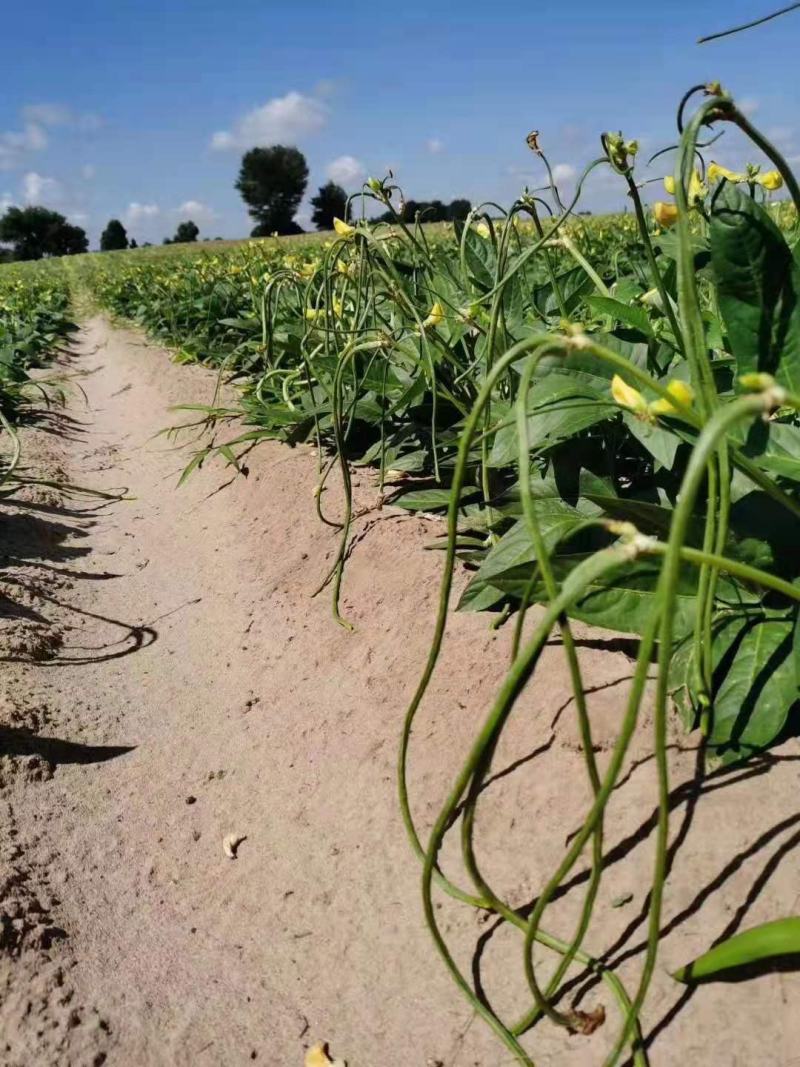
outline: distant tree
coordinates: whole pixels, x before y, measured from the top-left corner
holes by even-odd
[[[447,209],[447,217],[449,221],[462,221],[466,219],[471,209],[471,204],[468,199],[458,198],[451,201]]]
[[[310,200],[313,210],[311,218],[313,223],[318,230],[329,230],[333,228],[333,218],[337,217],[346,221],[347,203],[347,195],[342,187],[330,180],[329,182],[320,187],[317,195]]]
[[[88,239],[84,230],[69,223],[63,215],[40,206],[30,206],[24,208],[10,207],[0,221],[0,241],[12,245],[14,258],[18,260],[40,259],[46,256],[57,256],[83,253],[88,250]]]
[[[55,256],[62,256],[86,253],[88,249],[88,238],[85,231],[80,227],[65,222],[56,226],[51,234],[50,243],[50,250],[47,254]]]
[[[179,223],[171,243],[191,243],[196,241],[200,231],[198,227],[192,220]]]
[[[126,230],[120,221],[116,219],[111,219],[101,235],[100,242],[100,247],[101,251],[121,250],[128,247],[128,240]]]
[[[308,167],[304,156],[297,148],[280,145],[252,148],[243,157],[235,186],[248,206],[248,212],[256,223],[252,236],[266,236],[274,232],[281,234],[302,232],[293,219],[307,187]]]
[[[138,245],[136,241],[135,238],[131,238],[128,247],[131,249],[135,249],[139,246]]]
[[[305,231],[293,220],[277,231],[268,223],[260,223],[253,227],[250,233],[251,237],[255,238],[270,237],[276,234],[282,236],[303,234]]]
[[[465,219],[471,209],[470,201],[463,199],[455,199],[445,206],[440,200],[426,201],[417,201],[412,199],[404,202],[402,209],[398,211],[403,222],[409,223],[414,221],[418,215],[423,223],[429,222],[452,221]],[[378,217],[377,221],[391,223],[395,218],[393,211],[388,211]]]

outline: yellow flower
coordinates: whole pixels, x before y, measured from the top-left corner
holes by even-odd
[[[304,1067],[345,1067],[345,1061],[339,1059],[331,1060],[327,1052],[325,1043],[318,1043],[307,1050],[304,1062]]]
[[[745,180],[745,176],[741,174],[733,172],[726,168],[712,161],[707,170],[707,177],[710,182],[715,182],[723,178],[733,183],[739,183]]]
[[[692,405],[694,398],[694,392],[691,385],[681,380],[675,379],[668,383],[667,392],[686,408]],[[666,398],[662,397],[650,403],[649,408],[650,413],[656,415],[672,415],[679,414],[679,410]]]
[[[309,307],[305,309],[305,318],[309,321],[313,321],[317,319],[321,312],[317,309]]]
[[[678,209],[674,205],[659,201],[653,204],[653,210],[654,216],[659,225],[664,228],[669,228],[677,221],[678,215]]]
[[[707,195],[708,191],[707,187],[703,183],[697,170],[693,169],[689,184],[688,197],[688,201],[691,206],[702,200]]]
[[[666,175],[663,181],[664,187],[667,193],[671,195],[675,195],[675,183],[673,175]]]
[[[317,261],[308,261],[301,264],[299,268],[299,274],[304,278],[311,278],[317,270]]]
[[[333,312],[336,317],[341,317],[343,310],[343,304],[341,300],[337,298],[333,298],[332,302],[332,306]]]
[[[485,239],[489,239],[491,235],[491,231],[489,225],[485,221],[481,221],[476,225],[475,230],[479,236]]]
[[[640,392],[625,382],[619,375],[615,374],[611,383],[611,393],[614,400],[617,404],[630,410],[639,415],[646,415],[648,411],[647,403]]]
[[[337,217],[334,217],[333,223],[335,232],[341,237],[345,239],[349,239],[355,235],[355,228]]]
[[[755,180],[766,189],[770,191],[774,191],[783,187],[783,180],[780,174],[777,170],[772,170],[759,175]]]
[[[336,264],[337,272],[347,277],[354,278],[356,271],[355,264],[351,264],[347,263],[341,259],[337,259]]]
[[[739,381],[743,388],[749,391],[754,391],[758,392],[770,389],[775,385],[775,380],[771,375],[761,372],[751,372],[740,376]]]
[[[439,326],[444,319],[444,312],[440,302],[436,301],[433,305],[427,317],[423,322],[423,327],[426,328]]]

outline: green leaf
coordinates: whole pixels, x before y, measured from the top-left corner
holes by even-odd
[[[616,299],[599,295],[591,295],[586,298],[586,302],[592,310],[604,315],[610,315],[618,321],[630,326],[647,336],[654,336],[654,331],[646,310],[640,305],[627,305]]]
[[[584,295],[594,290],[594,282],[580,266],[559,274],[555,280],[562,297],[565,313],[570,314],[578,307]],[[561,308],[552,283],[548,283],[535,287],[533,295],[533,303],[544,316],[561,314]]]
[[[666,469],[672,469],[681,439],[661,425],[648,423],[637,417],[630,412],[623,412],[623,420],[631,433],[656,460]]]
[[[800,388],[800,268],[784,238],[767,212],[740,188],[724,182],[714,200],[711,213],[710,232],[713,271],[717,286],[718,301],[732,353],[736,357],[739,375],[759,371],[773,375],[792,391]]]
[[[430,488],[405,492],[391,500],[391,504],[411,510],[421,510],[432,511],[447,508],[450,502],[451,490],[444,488]],[[462,502],[478,495],[478,488],[469,488],[462,491],[461,498]]]
[[[474,227],[468,227],[465,237],[465,260],[470,277],[474,284],[479,288],[486,290],[491,289],[494,285],[496,269],[496,256],[491,239],[481,237]]]
[[[458,606],[459,610],[482,610],[486,606],[487,588],[494,591],[493,603],[507,595],[510,581],[517,597],[521,597],[531,573],[531,566],[536,557],[526,520],[520,518],[490,550],[462,595]],[[565,536],[585,522],[585,518],[568,505],[557,499],[537,500],[536,511],[543,538],[548,549],[552,551]]]
[[[796,612],[762,612],[754,616],[738,614],[724,618],[716,628],[713,642],[714,686],[710,734],[707,740],[708,745],[724,763],[736,762],[768,747],[780,734],[799,695],[793,650]]]
[[[610,399],[574,377],[552,373],[534,383],[528,395],[528,436],[532,451],[540,452],[603,420],[614,417],[618,410]],[[509,412],[507,423],[495,435],[490,461],[493,467],[502,467],[515,463],[518,456],[517,430],[513,407]]]
[[[787,423],[758,420],[745,429],[738,427],[734,428],[732,435],[736,440],[742,441],[742,452],[756,461],[760,468],[795,482],[800,482],[800,427]]]

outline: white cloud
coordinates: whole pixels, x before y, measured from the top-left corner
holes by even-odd
[[[141,221],[154,218],[160,214],[160,209],[158,205],[154,203],[148,203],[130,202],[124,216],[126,221],[131,224],[135,224]]]
[[[440,154],[444,149],[444,143],[439,138],[433,137],[426,140],[426,150],[431,154]]]
[[[59,182],[52,178],[43,176],[34,171],[25,174],[22,181],[23,200],[30,204],[49,202],[47,203],[58,203],[62,197],[62,190]]]
[[[218,217],[213,209],[208,205],[201,201],[190,199],[185,201],[174,210],[174,214],[179,215],[185,220],[190,219],[197,223],[203,222],[208,223],[213,221]]]
[[[94,113],[76,113],[67,105],[56,103],[38,103],[25,105],[22,109],[22,117],[27,122],[46,127],[71,126],[83,131],[92,131],[98,129],[105,123],[102,117]]]
[[[4,192],[0,197],[0,214],[4,214],[10,207],[15,206],[15,201],[10,192]]]
[[[22,128],[0,132],[0,170],[10,170],[22,167],[28,154],[40,151],[47,147],[49,141],[48,130],[55,127],[70,127],[76,130],[89,132],[98,129],[104,123],[100,116],[92,113],[76,114],[68,106],[55,103],[37,103],[25,105],[21,110]]]
[[[553,178],[554,182],[568,183],[574,180],[577,172],[575,167],[567,163],[557,163],[552,169]]]
[[[0,134],[0,170],[9,170],[21,165],[26,154],[30,152],[39,151],[47,146],[47,135],[42,127],[34,123],[27,123],[21,131],[8,131]]]
[[[758,110],[760,105],[758,100],[754,98],[745,98],[737,102],[740,111],[747,116],[753,116]]]
[[[235,124],[232,130],[218,131],[212,136],[211,147],[216,150],[245,149],[260,145],[265,146],[277,143],[294,143],[317,133],[325,126],[328,116],[328,107],[318,99],[292,91],[283,96],[275,98],[242,116]]]
[[[89,215],[84,212],[77,211],[69,214],[68,218],[71,223],[82,226],[86,224],[89,219]]]
[[[95,177],[96,173],[96,167],[92,164],[84,164],[81,169],[81,176],[86,180],[91,180]]]
[[[22,117],[27,122],[34,123],[44,126],[56,126],[69,124],[73,118],[71,110],[64,105],[51,103],[27,104],[22,109]]]
[[[326,168],[326,174],[331,180],[347,188],[361,183],[366,175],[365,167],[361,162],[351,155],[343,155],[332,161]]]

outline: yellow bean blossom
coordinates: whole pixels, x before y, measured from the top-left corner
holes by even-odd
[[[491,231],[489,225],[484,221],[480,221],[475,227],[475,232],[484,239],[489,239],[491,236]]]
[[[694,399],[694,391],[690,384],[678,379],[674,379],[667,384],[667,391],[682,407],[690,407]],[[676,415],[680,413],[673,403],[665,397],[661,397],[649,404],[649,412],[654,415]]]
[[[356,231],[355,228],[337,217],[333,218],[334,229],[338,236],[345,239],[349,239],[355,236]]]
[[[668,228],[675,224],[678,218],[678,208],[674,205],[660,201],[656,201],[653,205],[653,214],[658,224],[663,228]]]
[[[426,328],[439,326],[444,319],[444,312],[440,302],[436,301],[433,305],[427,317],[423,322],[423,327]]]
[[[770,191],[775,191],[783,187],[783,178],[777,170],[772,170],[757,176],[755,180],[764,188]]]
[[[614,400],[617,404],[628,409],[638,415],[644,416],[648,415],[648,405],[643,395],[636,389],[625,382],[619,375],[615,373],[611,383],[611,393]]]
[[[708,193],[708,189],[701,179],[697,169],[693,169],[690,179],[688,193],[688,203],[692,206],[703,200]]]
[[[772,388],[775,384],[775,379],[770,375],[763,372],[752,372],[739,376],[739,382],[743,388],[749,391],[761,392]]]
[[[689,183],[687,198],[689,205],[693,206],[700,201],[703,200],[708,193],[708,188],[703,182],[696,168],[692,172]],[[663,181],[664,187],[667,193],[671,195],[675,195],[676,183],[673,175],[666,175]]]
[[[715,182],[723,178],[732,183],[737,184],[745,181],[746,177],[744,174],[733,172],[727,168],[713,161],[709,164],[707,175],[709,182]]]
[[[340,1059],[332,1060],[328,1054],[325,1043],[317,1043],[306,1051],[304,1062],[304,1067],[345,1067],[345,1061]]]

